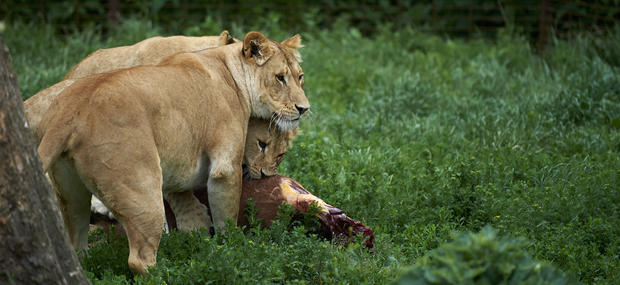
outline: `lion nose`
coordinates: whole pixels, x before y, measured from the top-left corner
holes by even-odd
[[[301,116],[302,115],[310,108],[306,107],[295,105],[295,106]]]

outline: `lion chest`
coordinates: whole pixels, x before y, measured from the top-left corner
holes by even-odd
[[[209,167],[209,159],[204,155],[199,155],[199,156],[183,161],[162,159],[160,165],[162,170],[163,184],[163,189],[164,193],[186,191],[191,190],[197,186],[206,183],[208,179]]]

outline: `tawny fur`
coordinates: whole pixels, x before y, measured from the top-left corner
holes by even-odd
[[[248,179],[259,179],[265,176],[272,176],[277,174],[279,164],[281,163],[290,145],[291,141],[298,132],[298,128],[291,131],[282,131],[271,125],[269,121],[261,119],[251,118],[248,127],[243,162],[248,168]],[[177,228],[182,231],[196,229],[195,225],[199,225],[205,211],[204,203],[196,202],[196,197],[190,192],[181,192],[179,193],[172,193],[165,195],[166,200],[169,204],[171,209],[174,214]],[[244,205],[245,201],[240,201],[240,205]],[[261,142],[265,144],[261,148]],[[240,206],[240,212],[244,208]]]
[[[156,65],[164,58],[175,53],[184,52],[189,52],[226,45],[237,41],[225,30],[218,36],[189,37],[181,36],[162,37],[158,36],[147,39],[130,46],[124,46],[98,50],[92,53],[75,66],[67,73],[63,79],[74,79],[125,68],[144,65]]]
[[[215,225],[222,228],[226,219],[236,220],[239,202],[243,149],[249,117],[276,118],[275,124],[282,129],[294,129],[309,104],[302,89],[303,75],[294,51],[297,47],[295,37],[281,43],[268,40],[261,33],[249,32],[243,42],[203,51],[173,55],[158,66],[143,66],[92,76],[77,80],[57,97],[41,120],[37,136],[41,141],[39,152],[45,170],[54,176],[59,172],[68,177],[54,177],[58,183],[81,181],[83,188],[59,186],[60,197],[67,194],[78,198],[66,203],[87,204],[91,194],[79,195],[75,192],[96,194],[113,212],[127,230],[130,247],[129,266],[135,273],[146,273],[146,267],[154,264],[163,222],[162,189],[165,194],[191,190],[196,185],[207,181],[211,202],[210,207]],[[83,207],[75,207],[75,212],[64,216],[80,224],[89,211],[84,212]],[[77,246],[87,245],[84,241],[72,238]],[[78,225],[76,235],[84,228]],[[285,78],[285,82],[276,78]]]
[[[281,163],[289,147],[292,140],[298,133],[298,129],[284,132],[273,126],[272,122],[262,119],[250,118],[248,126],[243,160],[243,164],[247,166],[249,178],[258,179],[263,176],[271,176],[277,174],[279,164]],[[205,206],[196,200],[193,195],[189,196],[187,191],[171,193],[165,196],[175,214],[177,229],[184,231],[193,230],[201,226],[210,226],[210,221]],[[76,80],[64,80],[40,92],[25,102],[25,110],[29,124],[34,131],[38,130],[42,117],[53,101],[64,89],[72,84]],[[91,197],[91,211],[115,219],[112,213],[95,195]],[[208,223],[204,224],[205,219]]]
[[[275,127],[268,121],[260,119],[251,118],[248,127],[244,153],[244,164],[248,169],[249,178],[254,179],[259,179],[264,176],[272,176],[277,174],[279,164],[282,162],[292,140],[298,132],[298,128],[291,131],[282,131]]]
[[[156,65],[169,56],[183,52],[192,52],[239,42],[239,40],[232,37],[228,31],[224,30],[217,36],[188,37],[186,36],[154,37],[146,39],[133,45],[98,50],[92,53],[72,68],[62,81],[37,93],[26,100],[24,104],[27,120],[32,131],[36,134],[43,116],[57,96],[74,83],[76,79],[102,73],[143,65]]]
[[[37,93],[24,102],[25,111],[31,130],[36,134],[43,116],[57,96],[74,83],[75,79],[105,72],[142,65],[154,65],[159,63],[168,56],[181,52],[189,52],[240,42],[231,36],[228,31],[224,30],[217,36],[189,37],[183,36],[161,37],[153,37],[132,45],[99,50],[91,54],[79,63],[66,75],[64,80]],[[93,195],[90,210],[113,218],[113,214]],[[65,199],[59,199],[61,208],[68,208],[64,203]],[[74,229],[73,225],[69,222],[67,229]],[[58,186],[54,181],[50,177],[51,184]],[[71,238],[76,238],[78,234],[74,234]],[[72,218],[64,218],[70,221]]]
[[[131,46],[122,47],[100,50],[90,55],[73,68],[66,77],[81,77],[95,74],[100,71],[108,71],[133,66],[141,63],[148,64],[158,63],[166,56],[176,53],[180,50],[189,51],[210,47],[212,45],[220,45],[238,42],[238,40],[231,37],[227,31],[223,31],[220,36],[190,37],[177,36],[164,38],[160,37],[151,38]],[[244,164],[248,166],[250,178],[257,179],[262,175],[269,176],[277,174],[277,166],[281,162],[291,140],[297,132],[297,129],[289,132],[281,132],[267,121],[259,119],[251,119],[248,128],[248,135],[244,157]],[[66,79],[39,92],[25,101],[25,110],[31,129],[36,132],[43,116],[51,104],[62,91],[73,83],[75,79]],[[205,210],[202,204],[195,203],[194,199],[185,195],[170,195],[169,198],[175,207],[181,223],[180,230],[193,229],[203,220]],[[112,212],[94,195],[91,200],[91,211],[114,218]],[[297,48],[301,47],[299,35],[288,40],[286,48],[294,54],[297,60],[301,61]],[[261,150],[258,141],[266,143],[265,149]],[[184,197],[188,200],[183,200],[178,197]],[[186,219],[189,223],[182,223]]]

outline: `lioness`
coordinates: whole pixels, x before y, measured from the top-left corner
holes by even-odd
[[[158,63],[166,57],[176,53],[180,50],[188,52],[193,50],[214,47],[237,42],[225,29],[219,36],[190,37],[178,36],[164,38],[158,37],[147,39],[134,45],[100,50],[94,52],[75,66],[66,77],[81,77],[95,74],[100,71],[108,71],[145,64],[153,64]],[[261,144],[262,152],[257,151],[254,145],[250,146],[246,144],[246,150],[244,156],[244,164],[250,167],[243,170],[249,170],[249,177],[256,179],[263,175],[268,176],[277,174],[277,166],[281,161],[282,155],[287,149],[290,142],[298,130],[283,132],[276,130],[271,130],[271,125],[267,125],[267,121],[259,119],[251,119],[248,128],[248,136],[246,141]],[[37,93],[24,102],[26,116],[32,131],[37,133],[42,118],[51,104],[62,91],[73,84],[76,79],[66,79]],[[93,196],[91,202],[91,211],[113,218],[113,214],[105,207],[100,200]],[[197,211],[192,205],[188,205],[190,210],[178,208],[177,212],[189,215]],[[183,229],[192,229],[190,222],[180,228]],[[195,222],[196,217],[186,217]],[[105,62],[104,66],[99,64]]]
[[[98,50],[92,53],[75,66],[67,73],[63,79],[74,79],[111,71],[119,69],[143,65],[154,65],[160,63],[162,59],[175,53],[182,52],[189,52],[226,45],[238,41],[231,36],[228,31],[224,30],[219,36],[212,36],[192,37],[182,36],[160,37],[160,36],[149,38],[130,46],[124,46]]]
[[[283,130],[293,130],[310,106],[303,90],[303,73],[299,64],[300,58],[297,50],[301,45],[298,35],[279,43],[268,39],[259,32],[249,32],[241,42],[207,50],[173,55],[157,66],[141,66],[92,76],[77,80],[57,97],[43,117],[37,134],[41,142],[38,150],[43,164],[43,169],[56,179],[60,201],[64,208],[69,235],[76,246],[82,248],[87,247],[87,237],[90,193],[95,193],[114,214],[127,231],[130,246],[129,267],[134,273],[145,274],[147,266],[154,265],[163,223],[162,188],[164,193],[186,192],[207,180],[211,211],[215,226],[222,227],[228,217],[236,221],[240,196],[241,166],[247,126],[250,116],[273,120],[276,126]],[[186,199],[199,203],[192,195],[185,195]],[[203,213],[204,227],[209,218]]]

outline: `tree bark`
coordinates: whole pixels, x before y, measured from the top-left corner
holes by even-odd
[[[62,220],[53,191],[43,173],[35,142],[27,126],[22,101],[10,60],[8,48],[4,45],[0,34],[0,284],[89,284],[62,225]]]

